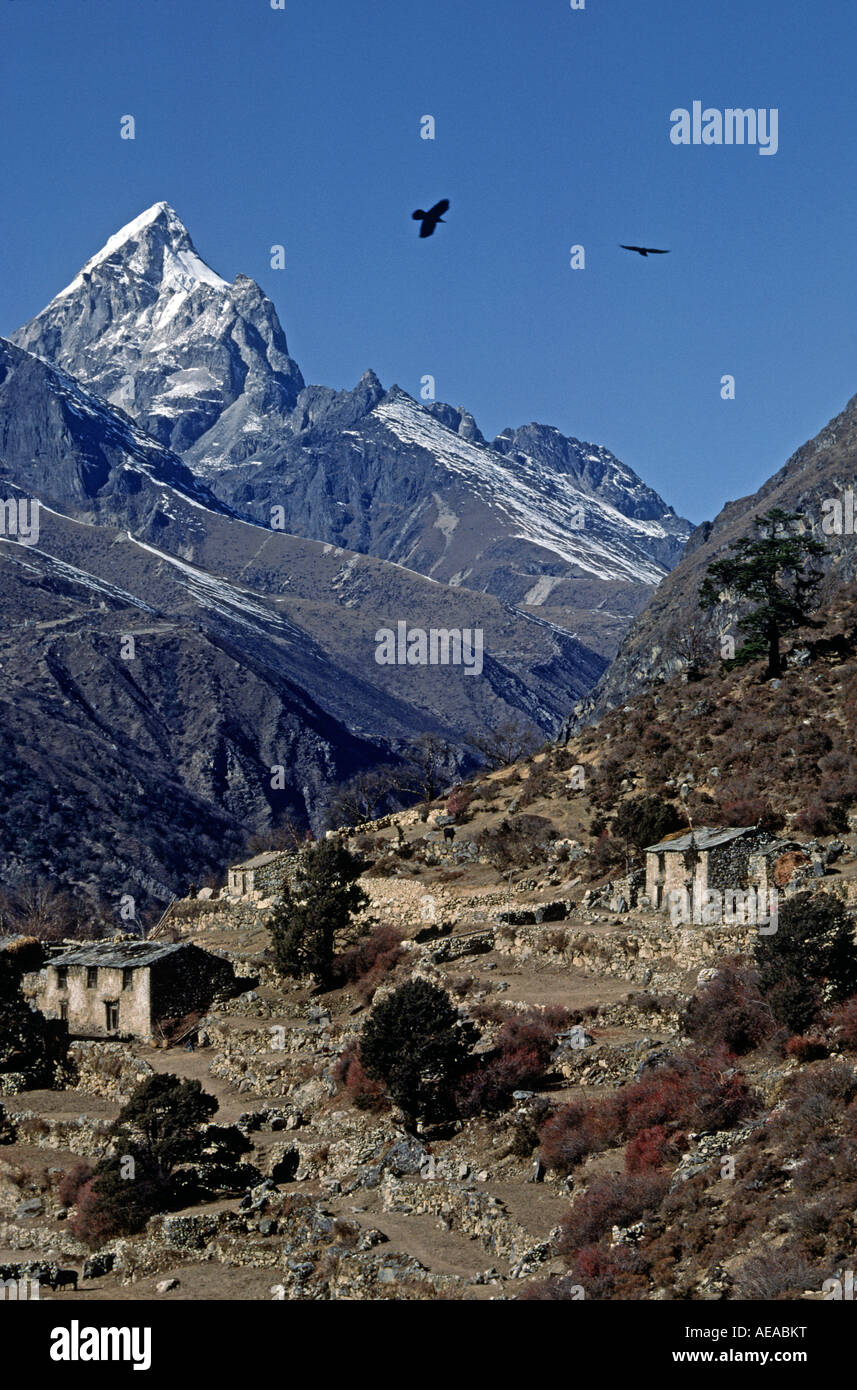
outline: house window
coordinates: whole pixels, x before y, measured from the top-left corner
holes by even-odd
[[[105,1001],[105,1016],[106,1028],[109,1032],[118,1030],[119,1022],[119,1001]]]
[[[68,1021],[68,1003],[65,1001],[61,1001],[59,1007],[59,1017],[61,1021]]]
[[[93,989],[97,987],[98,979],[98,968],[90,966],[91,967],[87,967],[86,976],[86,987],[89,989]]]
[[[67,987],[67,976],[68,968],[64,966],[56,966],[56,981],[57,987],[62,988]]]
[[[133,969],[129,967],[125,967],[122,971],[122,991],[133,988]]]

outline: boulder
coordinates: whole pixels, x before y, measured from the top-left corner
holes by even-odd
[[[19,1204],[16,1208],[14,1214],[16,1220],[26,1220],[41,1214],[43,1210],[43,1201],[39,1196],[25,1201]]]
[[[427,1164],[429,1155],[424,1145],[414,1138],[403,1138],[393,1144],[381,1161],[381,1168],[397,1177],[416,1174]]]
[[[115,1256],[111,1253],[101,1252],[84,1258],[82,1276],[83,1280],[95,1279],[100,1278],[112,1271],[115,1261]]]

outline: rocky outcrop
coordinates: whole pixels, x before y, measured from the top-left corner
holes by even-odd
[[[171,450],[244,516],[269,527],[276,512],[280,530],[393,562],[455,587],[465,585],[567,629],[604,657],[612,655],[628,623],[677,558],[691,527],[609,451],[538,424],[505,430],[489,445],[468,411],[437,402],[421,405],[395,384],[387,391],[371,370],[349,392],[305,385],[273,306],[255,282],[240,273],[230,284],[204,263],[174,209],[161,201],[121,228],[39,315],[14,335],[15,344],[60,367]],[[601,673],[590,653],[588,686]]]
[[[588,699],[581,703],[569,727],[591,722],[648,686],[695,665],[716,662],[721,656],[720,634],[741,638],[735,623],[748,609],[728,599],[705,614],[700,610],[697,593],[708,566],[736,540],[751,535],[753,518],[777,507],[800,514],[799,530],[824,543],[828,553],[816,562],[829,573],[831,586],[852,580],[857,574],[857,552],[849,535],[821,529],[834,501],[842,505],[846,489],[852,487],[857,459],[857,395],[819,434],[806,443],[752,495],[727,503],[715,519],[702,524],[692,532],[679,564],[661,584],[628,632],[613,663]]]

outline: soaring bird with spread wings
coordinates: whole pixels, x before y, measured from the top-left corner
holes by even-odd
[[[419,237],[424,238],[432,235],[438,223],[444,221],[443,214],[450,208],[450,201],[444,198],[427,211],[419,210],[414,211],[412,215],[413,219],[421,222]]]
[[[621,248],[640,254],[643,258],[651,254],[669,254],[668,250],[620,244]]]

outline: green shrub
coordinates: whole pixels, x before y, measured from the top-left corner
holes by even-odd
[[[418,1118],[443,1119],[454,1113],[453,1092],[470,1059],[470,1051],[478,1036],[475,1026],[462,1020],[448,993],[423,979],[417,978],[403,984],[373,1009],[363,1028],[360,1039],[359,1060],[367,1076],[384,1084],[391,1098],[405,1114],[412,1127]]]
[[[364,861],[351,853],[338,839],[325,839],[308,846],[302,855],[292,883],[286,880],[268,923],[277,968],[283,975],[297,977],[309,975],[324,989],[332,983],[336,937],[350,926],[353,916],[368,903],[367,896],[355,881],[365,867]]]
[[[855,945],[853,924],[841,900],[828,894],[804,892],[786,902],[779,910],[776,933],[759,938],[755,950],[760,987],[776,1021],[794,1034],[804,1034],[819,1018],[825,1004],[842,1002],[857,992],[857,949]]]

